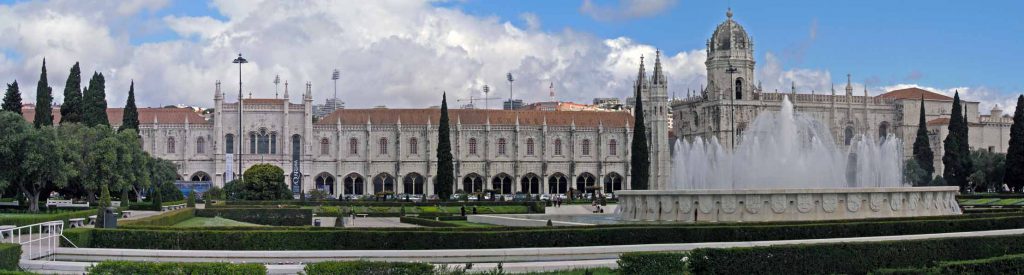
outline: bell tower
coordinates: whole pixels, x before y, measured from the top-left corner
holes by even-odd
[[[750,37],[741,25],[734,21],[731,9],[726,12],[727,20],[718,25],[710,40],[707,41],[706,48],[707,58],[705,63],[707,71],[708,83],[708,100],[749,100],[753,98],[755,88],[754,73],[755,62],[753,52],[753,43]]]

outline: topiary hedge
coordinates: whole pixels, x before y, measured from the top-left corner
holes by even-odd
[[[17,244],[4,243],[0,243],[0,270],[20,270],[19,263],[22,253],[21,245]]]
[[[411,275],[434,274],[434,269],[433,265],[426,263],[402,262],[382,262],[360,261],[336,262],[320,262],[307,264],[304,269],[305,274],[312,275],[357,274],[377,274],[400,275]]]
[[[153,208],[152,202],[133,202],[128,206],[128,210],[147,211],[154,211],[154,206]],[[171,202],[161,202],[161,206],[166,206],[182,204],[186,204],[186,201],[173,201]]]
[[[551,247],[673,243],[779,240],[901,235],[1020,228],[1024,227],[1024,216],[1011,216],[968,219],[895,221],[873,222],[868,221],[807,224],[685,225],[661,226],[640,225],[618,226],[507,228],[459,229],[441,228],[343,229],[305,227],[301,228],[277,228],[263,229],[242,227],[189,229],[163,228],[101,230],[87,230],[89,236],[76,238],[89,240],[88,244],[77,244],[81,247],[161,249],[224,250],[333,250],[356,249],[457,249],[480,248]]]
[[[238,264],[228,263],[211,263],[203,262],[185,263],[163,262],[141,262],[119,261],[104,261],[87,269],[88,274],[116,275],[125,274],[143,274],[178,275],[197,274],[214,275],[223,274],[227,275],[242,274],[267,274],[267,269],[263,264],[253,263]]]
[[[882,269],[871,272],[873,274],[1024,274],[1024,254],[1013,254],[989,258],[973,260],[941,262],[932,267],[918,268]]]
[[[91,215],[95,215],[97,210],[93,209],[88,210],[68,211],[53,213],[29,213],[4,215],[0,216],[0,225],[11,225],[20,226],[41,223],[51,221],[62,220],[67,225],[68,220],[72,218],[85,218]]]
[[[286,208],[214,208],[210,209],[196,209],[195,216],[200,217],[215,217],[219,216],[228,219],[244,222],[263,225],[282,226],[307,226],[312,224],[312,220],[313,214],[312,209]]]
[[[686,267],[686,263],[684,260],[687,255],[686,253],[652,252],[634,252],[632,253],[626,253],[622,254],[617,262],[619,267],[620,274],[682,274]]]
[[[172,226],[176,224],[189,219],[195,217],[195,208],[184,208],[176,210],[164,212],[157,215],[142,218],[134,220],[127,220],[120,222],[120,227],[131,228],[137,226]]]
[[[957,238],[879,242],[845,243],[776,246],[720,249],[695,249],[689,253],[689,271],[695,274],[863,274],[882,268],[918,268],[931,266],[938,262],[984,258],[1010,254],[1024,253],[1024,239],[1021,235],[1006,236]]]
[[[413,224],[422,226],[431,227],[457,227],[452,224],[434,220],[432,219],[413,217],[404,216],[400,218],[400,222],[403,223]]]

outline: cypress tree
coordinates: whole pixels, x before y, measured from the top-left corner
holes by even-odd
[[[931,179],[932,175],[934,172],[934,154],[930,146],[926,122],[924,100],[922,95],[920,105],[919,124],[915,141],[913,145],[913,156],[920,168],[924,170],[927,174],[927,177],[916,180],[919,185],[927,184]]]
[[[967,190],[967,179],[969,172],[965,162],[969,162],[969,155],[964,153],[962,148],[966,146],[966,121],[964,118],[960,99],[957,91],[954,97],[950,121],[948,127],[948,133],[944,141],[944,154],[942,159],[944,167],[943,177],[949,185],[961,187],[962,192]]]
[[[446,201],[451,197],[454,180],[454,173],[453,156],[451,152],[450,135],[450,125],[446,100],[446,92],[442,98],[440,121],[438,127],[437,160],[437,174],[435,182],[435,186],[436,192],[442,201]]]
[[[110,125],[106,113],[105,88],[105,81],[102,74],[93,72],[95,73],[90,80],[88,87],[83,93],[82,107],[83,121],[87,126],[104,125]]]
[[[644,72],[643,63],[641,59],[640,71],[635,89],[635,104],[633,112],[634,114],[634,125],[631,149],[631,160],[630,164],[631,184],[631,188],[635,190],[645,190],[649,189],[650,172],[649,168],[650,164],[648,143],[647,138],[647,131],[645,122],[641,91],[644,80]]]
[[[80,68],[79,64],[77,61],[71,69],[64,88],[64,101],[61,107],[61,124],[68,123],[82,123],[82,92],[80,88],[81,81]]]
[[[123,116],[123,120],[119,130],[130,129],[138,130],[139,122],[138,118],[138,114],[135,102],[134,89],[134,83],[132,80],[130,87],[127,102],[124,109]]]
[[[1024,186],[1024,95],[1019,95],[1013,117],[1013,122],[1010,131],[1010,138],[1005,163],[1004,183],[1012,187],[1019,192]]]
[[[97,228],[103,228],[104,218],[104,213],[106,208],[111,206],[111,201],[109,189],[108,184],[104,183],[101,183],[100,201],[98,202],[97,218],[95,226]]]
[[[33,123],[36,128],[43,126],[51,126],[53,123],[52,107],[51,107],[53,99],[52,92],[52,88],[48,84],[45,62],[45,58],[43,61],[40,78],[37,84],[37,95],[34,121]]]
[[[2,110],[14,112],[20,115],[22,114],[22,100],[20,91],[16,80],[12,84],[7,84],[7,88],[4,96],[2,106]]]

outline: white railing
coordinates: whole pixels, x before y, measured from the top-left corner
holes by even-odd
[[[17,227],[13,226],[0,226],[0,242],[5,243],[15,243],[21,245],[23,259],[30,259],[34,260],[38,259],[47,258],[55,253],[60,244],[64,225],[63,221],[50,221],[41,223]]]

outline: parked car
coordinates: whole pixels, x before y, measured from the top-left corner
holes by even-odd
[[[549,201],[552,199],[552,196],[548,194],[541,194],[540,196],[540,200]]]

